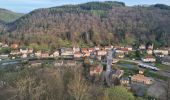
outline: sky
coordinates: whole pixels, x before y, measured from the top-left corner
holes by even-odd
[[[0,8],[2,8],[14,11],[20,13],[27,13],[35,9],[42,8],[46,8],[51,7],[64,5],[69,4],[78,4],[87,2],[96,1],[113,1],[111,0],[0,0]],[[125,2],[126,5],[130,6],[137,5],[141,5],[145,4],[149,5],[158,3],[161,4],[165,4],[170,5],[170,0],[115,0],[118,1]]]

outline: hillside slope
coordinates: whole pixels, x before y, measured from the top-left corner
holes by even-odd
[[[44,44],[56,46],[65,45],[71,45],[71,43],[94,45],[99,44],[103,45],[112,44],[130,44],[142,42],[154,42],[158,46],[170,46],[170,13],[169,6],[159,4],[146,7],[141,6],[137,6],[131,7],[125,6],[125,4],[120,2],[113,2],[92,2],[83,4],[75,5],[69,5],[36,10],[20,18],[12,23],[8,24],[6,33],[9,39],[13,42],[17,40],[22,43],[26,44],[31,43]]]
[[[22,16],[24,14],[16,13],[5,9],[1,9],[0,7],[0,20],[4,21],[5,22],[10,22],[14,21]]]

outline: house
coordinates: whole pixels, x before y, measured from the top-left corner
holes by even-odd
[[[49,58],[50,57],[48,52],[45,52],[41,53],[41,58]]]
[[[28,48],[28,53],[31,54],[33,53],[33,48]]]
[[[41,57],[42,52],[41,51],[37,51],[35,54],[36,57]]]
[[[146,54],[152,55],[153,54],[153,50],[150,48],[148,48],[146,52],[148,53]]]
[[[27,58],[29,56],[25,53],[21,55],[21,58]]]
[[[100,50],[100,46],[95,46],[94,50],[95,49],[96,50]]]
[[[60,54],[58,50],[57,50],[53,53],[53,57],[58,57]]]
[[[89,52],[88,48],[81,48],[81,52],[84,53],[85,53]]]
[[[28,53],[28,49],[27,48],[25,49],[20,49],[21,54],[27,54]]]
[[[147,47],[143,44],[142,43],[139,47],[140,50],[145,50],[146,48]]]
[[[7,47],[8,47],[8,45],[1,42],[0,43],[0,47],[4,48]]]
[[[81,48],[81,52],[82,52],[84,57],[88,57],[92,54],[90,53],[88,48]]]
[[[154,50],[153,49],[153,44],[149,45],[148,44],[148,49]]]
[[[143,70],[142,72],[140,71],[139,70],[139,74],[134,75],[131,77],[131,81],[141,83],[148,85],[152,84],[153,83],[153,79],[149,78],[150,77],[145,77],[143,74]]]
[[[20,55],[22,53],[18,50],[12,50],[10,53],[10,55]]]
[[[129,52],[128,48],[117,48],[116,51],[116,53],[121,53],[128,54],[128,50]]]
[[[155,49],[157,50],[153,50],[154,54],[158,54],[159,55],[160,54],[165,55],[165,56],[169,54],[169,53],[168,49]]]
[[[20,46],[17,44],[12,44],[9,46],[13,49],[16,49]]]
[[[100,75],[101,74],[103,70],[103,66],[97,65],[99,66],[91,66],[90,69],[90,74],[91,76],[96,75]]]
[[[6,59],[10,56],[7,54],[1,54],[0,57],[0,59]]]
[[[117,59],[113,59],[112,62],[112,64],[116,64],[119,60]]]
[[[74,58],[79,58],[83,57],[83,54],[80,52],[75,52],[74,54]]]
[[[61,56],[73,56],[74,54],[74,52],[72,48],[62,48],[61,51]]]
[[[80,52],[80,48],[75,46],[73,48],[74,54],[76,52]]]
[[[93,48],[88,48],[88,51],[91,53],[95,51],[95,49]]]
[[[55,67],[62,66],[64,64],[63,61],[64,60],[59,60],[55,61],[54,65]]]
[[[111,72],[112,78],[119,78],[124,74],[124,70],[114,70]]]
[[[99,50],[97,51],[96,52],[97,56],[104,56],[108,53],[107,52],[106,50]]]
[[[111,45],[109,46],[105,46],[105,48],[103,49],[108,50],[112,50],[113,48],[113,46]]]
[[[132,46],[126,46],[128,47],[124,47],[128,49],[128,51],[132,51],[133,50]]]
[[[121,78],[120,82],[122,86],[123,85],[126,86],[130,84],[130,81],[128,77],[124,77],[126,78]]]
[[[143,58],[142,59],[143,62],[155,62],[156,60],[156,58],[155,57],[151,55],[148,55]]]

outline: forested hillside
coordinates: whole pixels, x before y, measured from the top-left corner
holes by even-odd
[[[121,2],[114,2],[108,1],[110,2],[92,2],[83,4],[75,5],[68,5],[59,7],[55,7],[35,10],[30,13],[7,25],[6,31],[2,37],[2,40],[6,41],[15,42],[19,42],[27,45],[31,43],[35,43],[41,45],[63,46],[69,46],[73,43],[77,43],[82,45],[87,43],[89,46],[99,44],[103,45],[112,44],[129,44],[143,42],[154,42],[158,46],[170,46],[170,11],[169,6],[159,4],[155,5],[147,6],[136,6],[130,7]]]
[[[1,9],[0,7],[0,20],[4,21],[5,22],[10,22],[14,21],[22,16],[24,14],[18,13],[16,13],[5,9]]]

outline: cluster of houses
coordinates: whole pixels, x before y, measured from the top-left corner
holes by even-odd
[[[128,86],[133,83],[139,83],[147,85],[149,85],[153,84],[154,81],[153,78],[149,77],[147,77],[144,75],[144,71],[143,70],[139,70],[139,73],[135,75],[128,77],[121,78],[120,82],[121,82],[122,85],[127,86]]]
[[[144,51],[146,51],[147,55],[144,57],[140,59],[144,62],[156,62],[156,57],[163,58],[169,55],[170,51],[169,53],[170,49],[168,48],[160,48],[154,49],[153,44],[148,46],[147,46],[143,44],[142,43],[139,47],[139,50]]]

